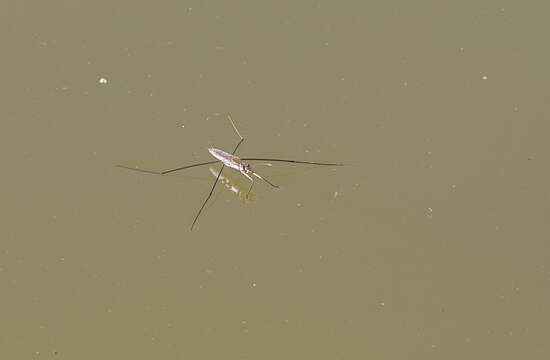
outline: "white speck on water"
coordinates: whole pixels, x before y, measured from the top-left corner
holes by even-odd
[[[338,191],[335,191],[333,197],[335,200],[336,198],[336,196],[337,198],[339,194]]]
[[[182,124],[180,127],[183,128],[186,126]]]
[[[482,78],[482,80],[488,80],[488,77],[485,75],[483,75]]]
[[[108,82],[106,78],[103,77],[99,79],[99,84],[107,84],[107,82]]]
[[[257,285],[255,282],[250,285],[255,288]]]

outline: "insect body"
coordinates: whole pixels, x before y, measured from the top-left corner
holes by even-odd
[[[228,153],[222,150],[211,147],[208,150],[212,156],[213,156],[221,162],[226,166],[234,169],[238,171],[243,172],[245,169],[250,167],[250,165],[246,163],[238,157],[234,155]]]
[[[263,180],[273,187],[278,189],[278,186],[273,184],[253,171],[250,165],[238,157],[221,150],[214,148],[209,148],[208,151],[216,158],[226,166],[234,169],[240,172],[252,182],[248,190],[246,195],[246,199],[248,199],[254,181],[250,174],[257,177],[262,180]],[[267,163],[263,165],[271,166],[272,165]]]

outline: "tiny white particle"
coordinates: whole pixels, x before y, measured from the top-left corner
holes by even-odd
[[[185,125],[184,126],[182,123],[181,128],[184,128]]]
[[[339,194],[338,191],[335,191],[333,196],[335,199],[338,195]]]
[[[252,283],[252,287],[256,287],[258,285],[256,283]]]
[[[107,79],[102,77],[102,78],[99,79],[99,83],[102,84],[107,84],[108,80],[107,82]]]
[[[488,78],[485,74],[483,77],[482,75],[482,80],[487,80]]]

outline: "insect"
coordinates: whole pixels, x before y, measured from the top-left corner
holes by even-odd
[[[193,229],[201,213],[209,199],[210,199],[223,171],[224,167],[228,167],[238,171],[251,181],[246,196],[247,200],[254,183],[254,177],[264,181],[275,189],[279,187],[272,183],[254,171],[251,166],[247,161],[258,161],[281,162],[316,165],[329,166],[342,166],[342,163],[328,163],[304,161],[273,158],[239,158],[235,153],[244,140],[234,123],[229,113],[228,118],[231,124],[239,138],[239,140],[232,153],[228,153],[222,150],[212,147],[207,149],[211,155],[218,160],[188,165],[159,172],[155,171],[129,167],[122,165],[115,166],[136,171],[154,174],[163,175],[190,168],[222,162],[222,166],[212,186],[208,195],[196,215],[190,229]],[[261,165],[272,166],[272,163],[260,163],[255,165]]]

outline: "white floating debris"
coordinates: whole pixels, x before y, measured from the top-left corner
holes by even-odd
[[[483,77],[482,75],[482,80],[487,80],[488,78],[485,74]]]
[[[99,84],[107,84],[108,80],[107,82],[107,79],[102,77],[102,78],[99,79]]]
[[[181,127],[182,128],[184,128],[186,126],[182,124]]]

